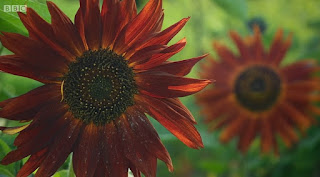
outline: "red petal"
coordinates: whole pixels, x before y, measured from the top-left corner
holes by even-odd
[[[99,161],[95,172],[94,177],[110,177],[107,173],[105,169],[105,164],[104,166],[103,162],[102,158],[103,160],[102,156]]]
[[[130,164],[130,169],[134,177],[141,177],[141,173],[138,169],[137,167],[136,167],[132,164]]]
[[[64,124],[63,120],[58,120],[62,117],[71,117],[65,112],[69,111],[62,105],[57,101],[52,103],[45,106],[40,110],[37,113],[33,118],[33,120],[29,125],[27,128],[20,132],[20,133],[17,137],[14,142],[14,145],[18,147],[22,146],[24,144],[28,143],[33,139],[34,139],[39,135],[45,134],[49,134],[51,133],[47,133],[52,129],[48,127],[53,127],[51,134],[56,133],[56,129],[60,128],[62,123],[63,124]],[[53,138],[49,136],[48,135],[48,139]]]
[[[169,106],[161,99],[154,98],[146,96],[137,96],[136,100],[139,104],[143,106],[144,111],[148,114],[154,118],[166,128],[186,145],[192,148],[198,148],[196,149],[203,147],[203,144],[200,135],[190,120],[185,119],[185,117],[180,114],[175,110]]]
[[[314,73],[317,68],[317,61],[313,60],[303,60],[291,64],[282,68],[281,69],[281,75],[282,73],[285,77],[285,80],[292,82],[296,81],[309,79],[312,74]]]
[[[190,73],[191,70],[197,62],[206,57],[208,55],[203,55],[201,56],[185,60],[173,62],[170,62],[164,63],[155,67],[150,70],[155,71],[165,72],[173,75],[180,76],[184,76]]]
[[[79,136],[79,141],[77,145],[75,147],[73,157],[73,168],[75,173],[77,177],[93,177],[94,174],[99,160],[99,156],[101,152],[101,148],[104,144],[100,142],[100,133],[102,133],[98,127],[95,124],[91,123],[90,124],[86,126],[82,132],[81,136]]]
[[[116,125],[121,142],[124,149],[124,155],[129,159],[131,163],[135,166],[147,177],[155,177],[156,175],[157,159],[153,154],[149,153],[146,149],[139,141],[132,131],[130,127],[130,122],[128,122],[127,117],[128,116],[123,116],[118,120],[116,121]]]
[[[57,72],[53,72],[41,69],[36,67],[31,64],[26,63],[24,58],[20,57],[16,55],[8,55],[4,56],[0,56],[0,70],[4,72],[12,74],[29,78],[36,80],[43,83],[52,83],[57,81],[57,78],[62,76],[62,74]]]
[[[236,44],[242,59],[245,61],[249,59],[250,59],[250,51],[249,51],[247,46],[244,42],[243,40],[239,35],[239,34],[233,31],[231,31],[230,34],[230,36],[234,42]]]
[[[252,45],[253,51],[255,54],[254,56],[256,60],[263,60],[265,55],[264,49],[263,47],[263,43],[261,37],[262,37],[259,27],[255,26],[254,29],[254,34],[253,43]]]
[[[163,24],[164,18],[164,13],[161,13],[161,17],[159,19],[156,23],[151,31],[154,31],[155,33],[160,32]]]
[[[257,120],[249,120],[247,126],[246,130],[243,130],[241,133],[240,138],[238,143],[238,147],[242,152],[246,152],[250,146],[255,137],[256,137],[258,128],[258,124]]]
[[[71,61],[74,57],[74,55],[69,52],[69,51],[62,47],[56,39],[56,37],[50,24],[40,17],[33,9],[29,8],[27,8],[27,14],[25,14],[18,12],[18,14],[21,20],[29,32],[29,36],[32,38],[42,42],[46,44],[56,51],[62,56]]]
[[[123,148],[120,143],[121,139],[119,139],[119,136],[116,128],[113,122],[107,124],[105,128],[104,136],[105,136],[104,142],[105,148],[103,152],[104,164],[103,162],[108,177],[127,177],[128,175],[128,161],[124,156]]]
[[[17,175],[17,177],[27,177],[38,168],[43,161],[46,157],[47,156],[48,148],[45,148],[32,155],[30,157],[28,160],[22,167],[19,171]]]
[[[191,123],[196,124],[196,122],[193,116],[189,110],[188,110],[178,98],[165,98],[167,99],[162,99],[163,103],[167,105],[167,107],[169,107],[174,110],[184,118],[189,121],[191,121]]]
[[[84,29],[86,40],[88,45],[91,50],[96,50],[100,48],[101,41],[102,27],[101,17],[100,13],[99,4],[99,0],[86,0],[84,7],[80,7],[84,10],[82,12],[84,25]]]
[[[124,28],[120,33],[118,37],[115,42],[114,49],[116,53],[121,54],[125,52],[129,48],[134,45],[134,43],[140,40],[151,33],[154,32],[154,27],[162,16],[162,0],[150,0],[138,15],[130,22]]]
[[[30,137],[32,138],[27,139],[23,139],[23,141],[20,137],[20,142],[18,147],[16,150],[12,151],[9,153],[2,159],[1,164],[6,165],[22,159],[26,157],[39,151],[49,145],[50,145],[51,141],[56,137],[56,133],[63,130],[68,125],[70,121],[66,121],[62,116],[58,117],[55,115],[49,118],[52,119],[57,119],[50,125],[45,126],[47,127],[41,127],[41,129],[38,134],[31,134],[36,132],[29,131],[30,135],[34,135]],[[26,129],[25,128],[26,135],[28,130]],[[51,115],[46,115],[49,116]]]
[[[35,175],[35,177],[40,177],[49,176],[53,175],[64,162],[72,151],[72,149],[78,137],[82,124],[80,121],[81,120],[73,119],[64,130],[59,132],[52,145],[50,145],[50,149],[49,150],[48,155],[39,168]]]
[[[81,9],[78,9],[77,13],[76,13],[74,21],[75,23],[76,28],[77,28],[81,38],[86,50],[90,49],[89,48],[86,40],[84,29],[83,13]]]
[[[303,113],[298,109],[295,108],[292,104],[293,103],[283,103],[282,105],[281,103],[281,108],[285,115],[290,119],[298,126],[301,131],[305,131],[307,129],[311,126],[311,122],[309,118]]]
[[[217,42],[214,42],[213,45],[214,48],[221,59],[221,62],[226,62],[228,65],[229,66],[233,68],[239,66],[240,64],[238,60],[235,55],[234,55],[232,51],[229,50],[226,46],[222,45]]]
[[[138,51],[130,57],[128,61],[129,61],[130,66],[132,66],[147,62],[152,56],[153,55],[159,53],[165,49],[167,48],[167,46],[161,45],[152,45],[154,46],[149,46],[142,49]]]
[[[173,171],[173,167],[172,162],[170,156],[168,152],[162,143],[156,131],[144,113],[140,113],[142,112],[135,110],[131,109],[133,110],[128,111],[127,119],[130,124],[130,127],[133,133],[138,140],[145,148],[150,154],[153,154],[158,158],[166,163],[170,171]]]
[[[274,63],[278,65],[283,59],[286,54],[286,53],[289,48],[291,44],[292,39],[292,35],[291,33],[285,41],[283,41],[283,32],[282,30],[278,30],[276,34],[273,42],[270,48],[269,54],[268,58]]]
[[[37,33],[33,30],[31,25],[28,19],[27,15],[21,12],[17,12],[18,15],[21,21],[28,31],[29,35],[29,37],[35,39],[40,40],[42,39],[38,37]],[[50,25],[49,26],[50,28]]]
[[[33,119],[33,116],[48,102],[55,100],[59,97],[60,93],[60,86],[56,84],[51,84],[53,85],[45,85],[35,89],[25,94],[15,98],[10,99],[10,101],[4,101],[7,102],[2,108],[0,111],[0,117],[3,117],[12,120],[29,120]]]
[[[153,37],[147,41],[138,48],[139,49],[149,46],[154,45],[167,45],[170,40],[184,27],[186,23],[190,18],[184,18],[175,24],[169,27],[163,31],[157,34]]]
[[[85,49],[81,38],[76,28],[68,17],[53,3],[49,1],[47,3],[52,19],[51,21],[53,30],[56,37],[58,41],[62,44],[63,44],[63,47],[68,49],[74,56],[81,56],[83,53]]]
[[[148,72],[139,73],[137,74],[136,83],[137,83],[139,87],[141,92],[151,96],[162,98],[166,98],[181,97],[193,94],[201,90],[207,86],[211,82],[207,80],[192,79],[190,78],[185,78],[167,74],[159,72],[158,73],[154,72],[150,72],[146,71]]]
[[[118,35],[125,25],[135,17],[137,12],[136,5],[135,1],[129,0],[124,0],[120,1],[116,0],[104,0],[101,13],[102,17],[103,28],[102,39],[102,48],[106,48],[113,44],[114,41]]]
[[[64,73],[68,70],[67,64],[67,60],[63,57],[44,44],[40,42],[30,38],[28,38],[19,34],[11,33],[7,33],[3,32],[4,36],[0,35],[0,39],[3,45],[14,53],[18,56],[23,58],[22,62],[32,66],[38,70],[42,71],[46,70],[49,72],[55,72]]]
[[[228,142],[232,138],[236,136],[240,133],[243,128],[245,128],[245,118],[244,120],[243,116],[237,115],[237,117],[233,117],[233,119],[231,123],[227,125],[227,126],[222,132],[220,135],[220,141],[224,143]]]
[[[186,43],[186,39],[182,39],[175,44],[163,50],[159,53],[154,54],[149,60],[144,63],[134,66],[135,69],[142,69],[144,70],[149,69],[153,67],[157,66],[161,64],[177,53],[179,52],[185,47]]]
[[[264,153],[266,153],[270,151],[274,143],[273,142],[274,137],[273,130],[270,124],[270,122],[267,118],[263,118],[261,122],[261,151]]]

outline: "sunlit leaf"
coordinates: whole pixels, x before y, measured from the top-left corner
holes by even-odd
[[[46,20],[50,20],[50,17],[46,4],[40,3],[36,1],[32,0],[1,0],[0,3],[0,31],[10,32],[14,32],[22,34],[27,35],[27,31],[20,20],[16,11],[16,10],[13,9],[16,8],[22,11],[26,9],[22,6],[26,5],[26,7],[30,7],[35,10],[38,14]]]
[[[0,176],[2,177],[1,174],[4,174],[8,176],[8,177],[15,176],[11,174],[15,172],[14,164],[11,164],[6,166],[0,165]],[[0,140],[0,159],[2,159],[7,153],[11,151],[10,147],[1,139]]]
[[[6,168],[8,167],[2,166],[0,166],[0,177],[16,177]]]
[[[68,173],[68,170],[62,170],[57,172],[52,176],[55,177],[67,177]]]

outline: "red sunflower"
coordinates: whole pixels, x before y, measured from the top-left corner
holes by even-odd
[[[214,47],[220,59],[219,61],[211,60],[207,65],[203,66],[202,78],[213,78],[216,80],[214,86],[198,95],[198,103],[203,106],[203,112],[206,117],[206,121],[210,123],[211,129],[223,129],[220,136],[221,142],[227,142],[234,137],[238,137],[238,149],[243,152],[247,151],[250,145],[256,136],[260,136],[261,146],[261,152],[268,152],[273,148],[276,154],[278,152],[276,138],[278,134],[287,146],[290,146],[298,140],[297,128],[303,132],[310,127],[314,120],[310,113],[320,113],[319,109],[314,106],[314,102],[319,100],[320,96],[317,92],[320,87],[319,78],[315,77],[315,74],[319,69],[314,60],[303,60],[284,66],[280,65],[291,43],[291,36],[283,40],[283,32],[279,29],[276,34],[273,42],[269,50],[265,50],[262,43],[260,31],[256,27],[254,35],[243,39],[235,32],[230,33],[231,38],[235,43],[239,51],[239,55],[235,54],[225,46],[218,43],[214,43]]]
[[[189,19],[183,19],[161,32],[163,17],[162,0],[150,0],[138,15],[135,0],[104,0],[101,11],[98,0],[80,0],[80,7],[75,17],[75,24],[52,2],[47,3],[51,16],[51,25],[43,20],[36,12],[29,8],[26,14],[19,13],[19,17],[29,32],[29,38],[19,34],[3,32],[0,36],[1,43],[15,54],[0,57],[0,70],[12,74],[27,77],[42,82],[44,85],[18,97],[1,102],[0,117],[30,123],[25,126],[13,128],[1,127],[4,133],[19,133],[13,144],[18,147],[2,159],[1,164],[6,165],[30,156],[16,176],[21,177],[26,177],[37,169],[36,177],[45,177],[53,175],[70,154],[73,153],[73,167],[77,177],[124,177],[128,175],[129,168],[135,176],[140,176],[140,172],[149,177],[156,176],[157,159],[163,160],[167,164],[169,171],[173,170],[171,159],[154,128],[150,123],[146,115],[153,117],[190,148],[199,148],[203,147],[201,138],[194,126],[195,120],[186,107],[181,103],[177,97],[187,96],[199,91],[209,84],[208,80],[185,78],[195,64],[205,56],[174,62],[166,61],[172,56],[182,50],[186,43],[185,38],[172,45],[168,46],[168,42],[178,33]]]

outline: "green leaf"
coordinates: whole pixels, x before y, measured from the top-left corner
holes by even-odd
[[[62,170],[57,172],[52,176],[55,177],[66,177],[68,174],[68,170]]]
[[[10,176],[11,173],[11,177],[15,175],[12,175],[15,171],[14,164],[11,164],[6,166],[0,165],[0,174],[7,174],[5,175]],[[3,159],[4,156],[11,151],[10,147],[1,139],[0,140],[0,150],[1,148],[0,155],[0,159]]]
[[[69,164],[68,171],[66,176],[69,177],[76,177],[73,169],[72,160],[72,155],[70,155],[71,159],[70,157]]]
[[[7,144],[1,139],[0,140],[0,150],[1,148],[0,155],[1,160],[7,153],[11,151],[11,150]]]
[[[0,31],[11,32],[19,33],[25,35],[27,35],[27,31],[18,16],[17,12],[11,12],[13,11],[9,9],[13,7],[13,5],[25,5],[33,9],[42,17],[46,20],[49,21],[50,19],[50,15],[47,8],[46,4],[40,3],[33,0],[1,0],[0,3]]]
[[[227,13],[232,15],[237,18],[244,19],[246,19],[248,15],[248,8],[246,0],[213,0],[217,5],[224,9]]]
[[[1,167],[0,165],[0,176],[3,177],[15,177],[10,171],[5,168],[7,167]]]

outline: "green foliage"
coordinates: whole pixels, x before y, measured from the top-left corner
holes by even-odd
[[[3,166],[5,165],[0,165],[0,176],[3,175],[5,175],[7,177],[13,177],[15,176],[16,170],[14,164],[9,164],[11,165]],[[0,155],[0,159],[2,159],[5,155],[11,151],[10,147],[6,144],[6,142],[1,139],[0,140],[0,150],[1,148]]]
[[[24,27],[18,16],[17,12],[6,12],[4,8],[5,8],[5,5],[10,5],[8,6],[15,5],[27,5],[27,7],[29,7],[33,9],[40,14],[45,20],[49,20],[50,16],[46,5],[33,0],[1,0],[0,3],[0,31],[9,32],[14,32],[19,33],[25,35],[27,35],[27,31]]]

